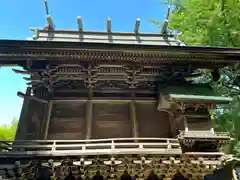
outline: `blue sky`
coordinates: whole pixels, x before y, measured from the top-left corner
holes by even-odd
[[[162,20],[165,16],[167,8],[166,5],[158,5],[159,0],[81,0],[48,0],[50,14],[52,15],[54,23],[57,29],[77,29],[76,17],[81,15],[83,19],[84,29],[105,31],[106,27],[106,21],[109,16],[112,20],[112,31],[133,31],[136,18],[141,18],[140,32],[158,32],[156,26],[148,22],[148,19],[155,19]],[[0,13],[1,11],[0,20],[1,24],[0,33],[0,39],[11,39],[24,40],[33,35],[33,34],[29,29],[29,27],[43,27],[46,25],[44,4],[44,0],[0,0]],[[17,75],[12,72],[12,67],[5,67],[0,69],[0,124],[9,124],[14,118],[18,119],[21,111],[22,99],[16,95],[17,91],[21,91],[24,92],[26,87],[25,82],[20,75]]]

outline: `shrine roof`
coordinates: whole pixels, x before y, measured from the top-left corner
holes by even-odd
[[[36,33],[35,35],[26,41],[12,40],[0,40],[0,65],[18,65],[25,66],[27,60],[59,61],[64,62],[71,61],[90,62],[94,61],[112,63],[130,63],[159,64],[171,64],[176,63],[196,65],[196,68],[219,67],[234,63],[240,60],[240,49],[228,48],[221,48],[199,47],[186,46],[172,35],[165,31],[158,33],[143,33],[139,31],[140,23],[140,19],[137,19],[132,32],[113,32],[111,28],[111,19],[107,19],[106,31],[90,31],[84,30],[81,17],[77,17],[78,30],[60,30],[56,29],[52,21],[51,16],[47,15],[48,25],[44,28],[29,28]]]
[[[40,41],[30,40],[26,41],[16,40],[0,40],[0,65],[6,65],[23,64],[27,60],[60,61],[65,62],[73,60],[76,61],[102,61],[112,63],[112,62],[125,63],[140,63],[161,64],[171,64],[178,63],[197,64],[197,68],[209,68],[218,66],[224,66],[228,64],[232,64],[238,62],[240,59],[240,49],[234,48],[217,48],[203,47],[181,46],[152,45],[140,44],[117,44],[101,43],[79,42],[70,42],[48,41]],[[205,67],[200,67],[199,65],[203,65]]]

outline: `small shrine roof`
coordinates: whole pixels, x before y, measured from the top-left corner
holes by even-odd
[[[170,94],[170,98],[178,100],[182,100],[186,101],[190,100],[190,101],[194,100],[209,101],[216,101],[227,102],[231,102],[232,100],[232,98],[231,97],[215,96],[208,96],[194,95],[178,94]]]

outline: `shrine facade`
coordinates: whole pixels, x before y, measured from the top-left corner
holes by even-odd
[[[200,47],[186,46],[172,35],[165,33],[160,34],[143,33],[139,32],[140,20],[136,20],[133,32],[112,32],[111,25],[111,18],[107,20],[105,32],[84,31],[82,17],[77,18],[78,30],[56,30],[50,16],[47,16],[48,26],[44,28],[32,28],[36,35],[26,41],[10,40],[0,40],[0,66],[21,66],[22,70],[13,68],[14,72],[23,75],[27,83],[26,92],[16,92],[23,100],[23,104],[16,136],[14,142],[1,142],[0,162],[0,171],[6,179],[16,178],[29,179],[67,178],[84,179],[94,178],[120,179],[182,179],[233,180],[236,175],[233,171],[233,161],[232,157],[221,152],[221,147],[231,141],[230,135],[226,132],[215,132],[209,111],[218,105],[231,103],[232,98],[221,96],[215,93],[208,82],[195,82],[204,74],[198,69],[206,69],[210,72],[214,81],[219,81],[219,70],[224,67],[234,65],[239,59],[240,49]]]

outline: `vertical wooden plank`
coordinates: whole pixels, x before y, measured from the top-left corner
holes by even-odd
[[[48,104],[43,104],[44,108],[44,113],[43,118],[41,124],[40,132],[39,137],[40,141],[42,139],[44,139],[45,135],[45,129],[46,123],[48,116],[48,106],[49,108]]]
[[[48,105],[48,109],[46,123],[44,135],[44,140],[47,140],[48,133],[50,122],[51,115],[52,109],[52,102],[53,101],[49,100]]]
[[[129,108],[130,106],[130,117],[132,124],[132,136],[135,138],[139,137],[138,136],[138,126],[136,116],[136,108],[135,103],[136,103],[133,99],[130,103]]]
[[[17,128],[15,140],[25,140],[26,136],[26,130],[28,122],[28,118],[27,116],[29,105],[30,98],[27,96],[25,97],[24,98],[23,103],[20,116],[18,126]],[[32,89],[28,88],[26,90],[26,95],[30,95],[31,94],[31,90]]]
[[[87,129],[86,134],[86,139],[90,139],[91,138],[92,122],[92,113],[93,109],[92,98],[92,87],[90,87],[89,90],[88,95],[88,99],[86,109],[86,122],[87,120],[86,125],[87,126],[86,129]]]

